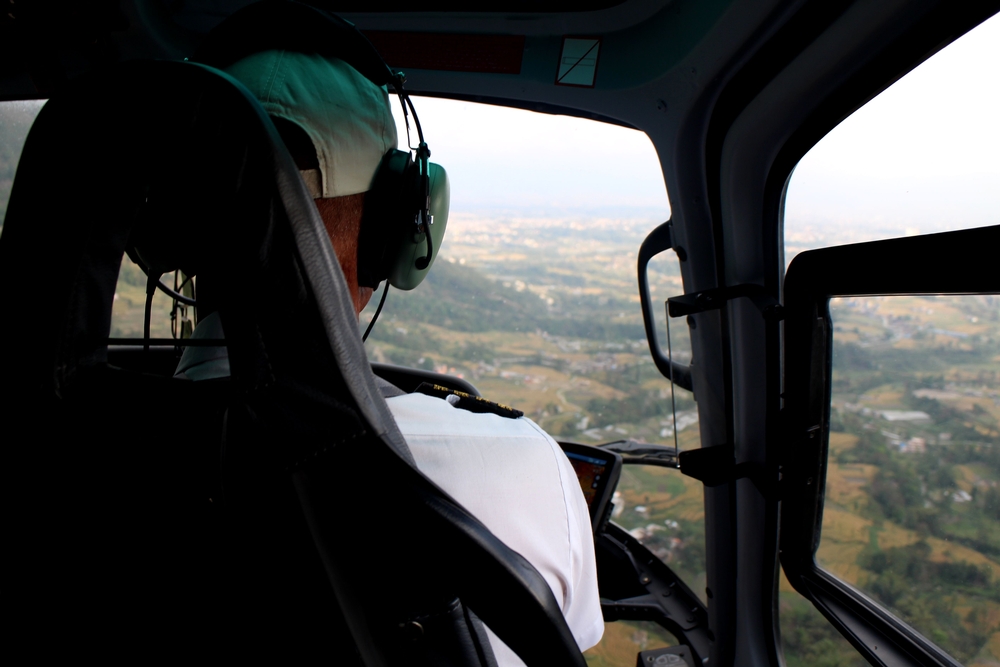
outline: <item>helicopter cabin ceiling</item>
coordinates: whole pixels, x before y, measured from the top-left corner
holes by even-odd
[[[590,2],[496,0],[450,12],[451,4],[438,1],[407,3],[402,2],[317,1],[317,5],[337,12],[360,27],[380,50],[390,66],[407,71],[409,87],[413,92],[510,105],[593,118],[642,128],[627,110],[636,100],[620,98],[620,92],[645,87],[683,64],[687,79],[697,78],[702,70],[685,62],[718,24],[732,4],[729,0],[598,0]],[[95,67],[137,58],[179,59],[191,56],[204,36],[228,15],[249,3],[245,0],[44,0],[29,4],[15,0],[0,0],[5,7],[0,16],[0,99],[48,98],[66,80]],[[645,106],[662,112],[667,102],[654,96]],[[732,34],[725,42],[738,45],[741,39]]]

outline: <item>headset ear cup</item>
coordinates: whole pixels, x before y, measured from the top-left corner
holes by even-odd
[[[401,237],[401,242],[389,262],[388,280],[391,285],[400,290],[412,290],[420,284],[431,268],[440,249],[447,226],[450,203],[450,185],[447,172],[439,165],[430,162],[428,171],[429,177],[429,211],[431,218],[430,232],[432,239],[432,253],[430,260],[424,268],[418,268],[418,262],[427,256],[427,242],[425,233],[417,234],[414,220],[419,208],[419,193],[414,199],[414,205],[409,214],[410,220],[409,229]]]
[[[445,168],[433,163],[429,164],[429,191],[433,255],[425,269],[417,269],[417,261],[427,256],[427,245],[425,235],[416,231],[416,216],[423,204],[418,167],[407,151],[391,150],[384,156],[365,200],[364,216],[359,237],[358,274],[359,285],[376,288],[384,279],[399,290],[411,290],[420,284],[433,264],[444,237],[450,206],[450,185]]]

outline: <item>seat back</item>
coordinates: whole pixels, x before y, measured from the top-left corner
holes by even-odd
[[[112,303],[122,254],[129,236],[145,236],[156,249],[193,272],[206,257],[210,263],[234,225],[269,225],[255,209],[268,211],[276,190],[267,126],[236,87],[203,68],[173,63],[133,64],[103,77],[89,77],[45,105],[28,137],[13,191],[0,248],[3,301],[31,324],[1,333],[0,378],[4,386],[4,516],[12,549],[4,553],[5,603],[17,611],[22,638],[36,637],[36,646],[72,651],[86,645],[104,655],[213,646],[218,652],[278,647],[293,629],[309,640],[289,644],[286,655],[311,647],[356,654],[294,495],[288,524],[269,536],[287,543],[264,560],[249,551],[223,487],[223,425],[237,382],[190,383],[106,365]],[[234,264],[243,249],[218,259],[253,281],[254,271]],[[30,275],[31,288],[16,287]],[[42,641],[54,632],[60,642]]]
[[[152,651],[257,658],[270,653],[285,660],[322,655],[343,664],[488,665],[490,654],[472,620],[474,611],[529,664],[585,664],[543,577],[417,470],[376,386],[360,343],[353,308],[325,229],[292,161],[262,109],[236,81],[212,69],[189,63],[148,62],[81,79],[44,107],[26,141],[0,242],[0,299],[21,324],[0,329],[0,381],[4,385],[2,481],[6,543],[2,558],[4,605],[18,612],[12,634],[42,649],[144,655]],[[232,378],[198,384],[116,368],[107,363],[107,340],[118,267],[130,237],[165,266],[179,267],[212,285],[227,335]]]

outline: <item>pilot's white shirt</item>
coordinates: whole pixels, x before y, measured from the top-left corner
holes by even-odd
[[[574,469],[557,443],[528,417],[512,419],[493,414],[475,413],[455,407],[446,400],[422,394],[406,394],[385,399],[419,469],[475,516],[505,544],[528,560],[547,581],[581,650],[594,646],[603,637],[604,625],[599,598],[593,537],[589,512]],[[199,380],[230,376],[230,368],[226,348],[187,347],[178,365],[176,376]],[[491,643],[500,667],[522,667],[524,663],[487,628]],[[225,338],[220,319],[214,312],[198,324],[193,338]]]
[[[493,414],[474,413],[451,405],[446,400],[421,394],[408,394],[386,399],[391,412],[420,470],[473,514],[506,545],[526,558],[547,581],[581,650],[594,646],[603,637],[604,625],[599,598],[592,529],[588,509],[574,469],[558,444],[529,418],[510,419]],[[501,667],[525,664],[490,631],[490,641]]]

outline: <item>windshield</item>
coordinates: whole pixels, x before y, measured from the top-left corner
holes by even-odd
[[[648,137],[637,131],[593,121],[455,101],[420,98],[415,102],[434,161],[444,165],[452,181],[452,201],[447,233],[437,260],[424,283],[411,292],[392,291],[365,347],[371,360],[444,373],[469,380],[487,398],[523,411],[556,439],[594,445],[627,438],[689,449],[699,445],[698,415],[692,393],[677,389],[672,400],[669,382],[654,367],[644,333],[637,287],[637,250],[648,233],[671,216],[659,160]],[[704,499],[701,484],[670,469],[627,464],[615,494],[612,519],[670,567],[705,601]],[[592,665],[634,665],[637,651],[675,643],[663,629],[644,622],[607,623],[603,641],[585,654]],[[678,260],[670,251],[650,262],[650,280],[661,345],[666,349],[665,298],[683,293]],[[688,363],[691,353],[686,323],[679,319],[671,325],[671,348],[677,361]],[[379,292],[360,319],[363,329],[373,315]]]
[[[367,344],[369,359],[461,376],[474,384],[487,398],[519,408],[555,436],[591,444],[625,438],[673,444],[673,428],[668,384],[652,364],[645,338],[636,287],[636,251],[647,234],[671,214],[657,158],[649,139],[641,132],[587,120],[447,100],[419,99],[416,103],[434,160],[447,167],[452,183],[452,202],[447,234],[436,263],[423,284],[411,292],[392,292]],[[656,301],[682,292],[677,261],[669,252],[651,265],[652,292]],[[688,392],[677,391],[676,406],[686,445],[697,440],[693,399]],[[672,346],[676,357],[685,362],[691,357],[685,326],[674,326]],[[362,316],[363,326],[371,319],[379,293]],[[399,125],[401,142],[406,135],[405,126]]]

